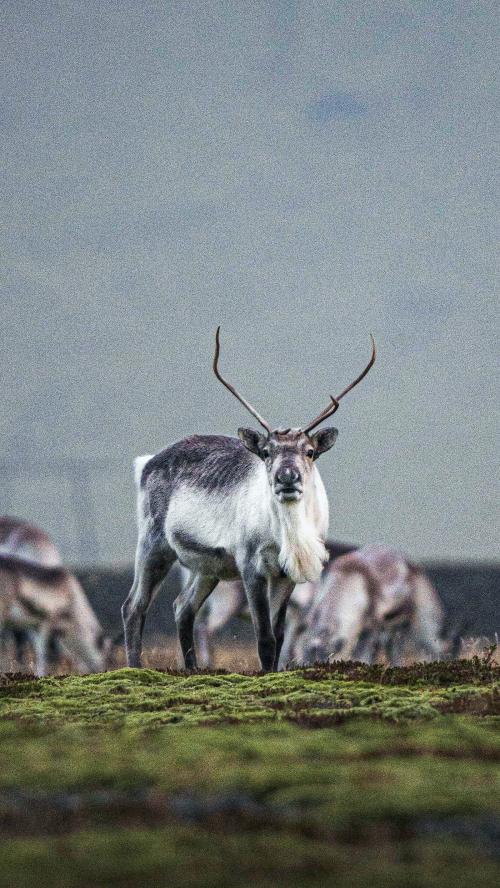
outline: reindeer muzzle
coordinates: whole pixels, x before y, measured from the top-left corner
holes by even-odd
[[[280,502],[295,501],[299,500],[302,496],[303,490],[301,475],[294,466],[287,465],[280,467],[275,476],[274,483],[274,491]]]

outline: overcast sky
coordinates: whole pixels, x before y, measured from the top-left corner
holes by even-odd
[[[3,408],[0,423],[5,508],[36,521],[54,534],[68,559],[81,559],[70,489],[62,473],[50,476],[47,461],[74,453],[106,460],[91,472],[100,554],[104,560],[132,560],[135,538],[131,460],[192,432],[233,434],[252,420],[211,375],[214,328],[222,323],[222,370],[273,424],[300,425],[313,418],[369,360],[371,331],[379,348],[378,362],[367,380],[344,401],[334,420],[340,432],[336,447],[318,463],[331,503],[331,536],[344,540],[393,542],[416,557],[491,558],[497,555],[494,497],[497,420],[495,391],[495,264],[498,242],[498,6],[497,2],[266,0],[185,0],[181,2],[5,0],[1,6],[3,192],[1,354]],[[13,481],[9,461],[18,454],[40,464]]]

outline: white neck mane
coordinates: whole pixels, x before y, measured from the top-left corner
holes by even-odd
[[[284,572],[296,583],[319,580],[323,566],[328,559],[328,553],[323,542],[328,528],[328,503],[324,487],[318,472],[315,467],[302,499],[297,502],[275,503],[276,532],[278,545],[280,545],[279,563]]]

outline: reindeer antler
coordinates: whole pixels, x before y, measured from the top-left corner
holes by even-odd
[[[220,351],[220,326],[218,326],[216,331],[215,342],[216,342],[215,353],[213,363],[213,369],[217,378],[242,404],[254,417],[270,435],[272,431],[270,426],[265,419],[263,419],[253,406],[241,395],[237,391],[232,385],[225,380],[219,371],[218,366],[218,362]]]
[[[332,403],[319,414],[304,430],[306,434],[330,416],[334,414],[340,405],[340,400],[360,382],[367,374],[375,362],[376,354],[376,348],[373,336],[370,334],[372,345],[372,354],[369,362],[361,374],[335,398],[331,395],[330,398]]]

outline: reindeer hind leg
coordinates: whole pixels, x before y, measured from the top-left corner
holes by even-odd
[[[141,667],[142,636],[147,612],[156,592],[165,578],[176,558],[175,553],[165,544],[155,547],[148,546],[146,541],[141,541],[138,546],[135,569],[134,581],[130,592],[122,607],[122,616],[124,629],[127,664],[132,667]]]
[[[194,641],[194,623],[196,615],[204,602],[211,593],[219,581],[219,577],[203,576],[194,574],[174,602],[174,612],[179,640],[186,669],[197,669],[197,662]]]

